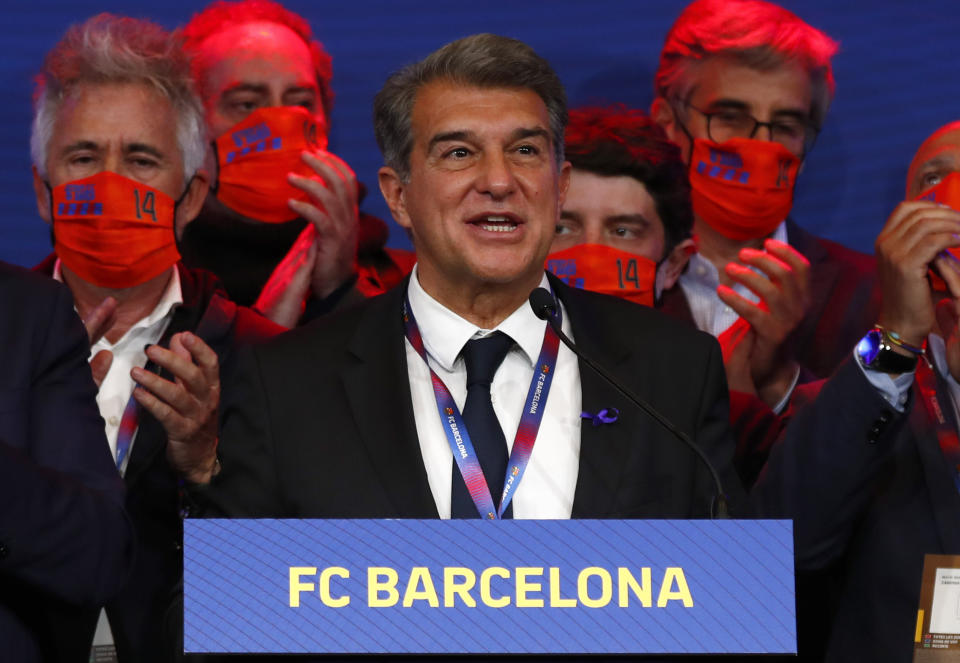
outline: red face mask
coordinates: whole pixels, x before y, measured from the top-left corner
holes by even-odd
[[[248,218],[267,223],[281,223],[295,219],[298,215],[288,205],[289,198],[310,202],[307,193],[287,182],[287,175],[292,172],[305,176],[315,175],[311,168],[300,159],[303,152],[324,149],[326,137],[319,133],[315,118],[305,108],[284,106],[258,109],[215,140],[218,169],[216,197],[232,210]]]
[[[696,214],[718,232],[736,242],[769,236],[786,217],[792,206],[794,185],[801,160],[778,143],[745,138],[733,138],[721,144],[699,138],[694,140],[689,173],[693,208]]]
[[[918,195],[914,200],[921,201],[929,201],[945,205],[960,212],[960,173],[953,172],[943,178],[941,182]],[[940,291],[948,291],[946,284],[941,277],[931,270],[930,275],[933,288]],[[946,250],[956,259],[960,262],[960,248],[952,247]]]
[[[53,188],[51,193],[54,242],[54,249],[63,264],[85,281],[104,288],[122,289],[139,285],[161,274],[181,259],[175,243],[174,227],[175,201],[163,192],[112,172],[104,171],[91,177],[73,181]]]
[[[650,259],[600,244],[581,244],[546,256],[546,267],[568,285],[592,291],[615,296],[648,306],[653,307],[657,264]]]

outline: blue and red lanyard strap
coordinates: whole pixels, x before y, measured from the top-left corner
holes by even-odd
[[[925,406],[936,431],[938,442],[944,457],[948,464],[956,487],[960,492],[960,437],[956,428],[943,410],[937,387],[938,379],[935,373],[925,361],[921,360],[917,365],[915,378]]]
[[[140,406],[132,394],[125,407],[121,418],[117,437],[116,450],[116,464],[118,471],[122,471],[123,463],[129,451],[132,441],[132,439],[136,432],[138,425]]]
[[[429,364],[421,333],[408,300],[405,296],[403,312],[406,338],[430,370],[431,379],[438,411],[447,439],[468,491],[479,513],[491,521],[500,519],[511,501],[527,467],[541,423],[558,357],[560,340],[550,325],[546,325],[544,337],[508,462],[499,509],[495,508],[489,488],[460,412],[449,390]],[[558,323],[561,315],[558,308]]]

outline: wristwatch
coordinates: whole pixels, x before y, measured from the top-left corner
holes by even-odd
[[[863,367],[869,370],[885,373],[894,374],[908,373],[914,370],[918,362],[919,354],[915,353],[913,348],[907,348],[914,356],[907,356],[894,351],[893,346],[898,345],[904,348],[904,343],[898,343],[891,338],[889,333],[881,327],[877,326],[870,330],[857,345],[856,353]]]

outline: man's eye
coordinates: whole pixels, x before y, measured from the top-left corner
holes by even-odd
[[[471,154],[468,149],[463,147],[459,147],[451,149],[447,152],[445,156],[454,158],[455,159],[462,159],[467,157]]]
[[[555,235],[562,235],[571,234],[572,230],[568,227],[562,224],[557,224],[555,227]]]
[[[924,188],[932,187],[940,183],[942,179],[940,172],[931,172],[923,175],[921,182]]]
[[[539,154],[539,150],[536,146],[530,145],[525,144],[518,147],[516,151],[521,154],[526,155],[531,155],[531,156]]]
[[[636,238],[639,234],[636,229],[627,227],[621,227],[614,228],[614,233],[617,237],[625,239],[631,239]]]
[[[719,111],[712,114],[714,122],[718,122],[730,126],[739,126],[749,122],[750,118],[747,114],[737,111]]]
[[[257,108],[257,102],[250,100],[238,100],[230,103],[230,108],[235,111],[248,113],[251,112]]]
[[[804,132],[804,129],[802,124],[795,122],[781,122],[773,124],[773,132],[781,136],[788,138],[797,138],[802,136]]]
[[[284,105],[291,106],[301,107],[311,112],[315,111],[316,105],[315,101],[311,98],[303,98],[305,99],[295,100],[290,103],[287,103]]]

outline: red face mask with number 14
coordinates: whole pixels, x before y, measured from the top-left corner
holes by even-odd
[[[653,307],[657,264],[648,258],[600,244],[580,244],[547,256],[545,267],[569,285],[592,291],[615,296],[647,306]]]
[[[104,288],[122,289],[139,285],[163,273],[180,259],[175,240],[174,229],[175,200],[163,192],[110,171],[104,171],[93,176],[59,185],[51,193],[55,252],[65,266],[85,281]]]

